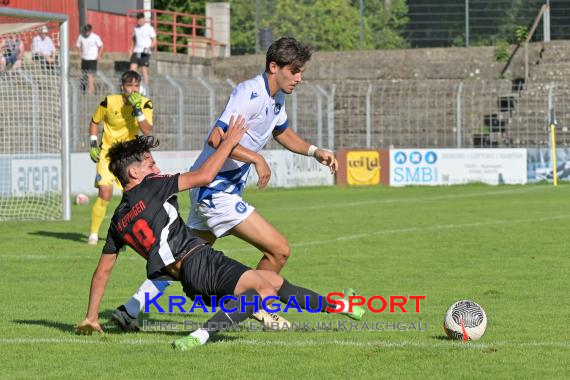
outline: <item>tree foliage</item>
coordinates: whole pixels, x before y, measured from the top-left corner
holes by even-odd
[[[231,33],[232,53],[255,53],[256,43],[256,28],[270,28],[274,39],[284,36],[292,36],[309,44],[318,50],[353,50],[360,49],[360,23],[359,0],[229,0],[231,15]],[[408,21],[406,0],[363,0],[364,7],[363,20],[364,49],[398,48],[407,47],[407,41],[402,36],[402,31]],[[184,0],[155,0],[155,8],[180,12],[205,14],[205,0],[188,1]]]
[[[408,42],[402,35],[403,31],[409,20],[407,16],[408,8],[406,4],[406,0],[363,0],[364,8],[364,19],[365,23],[364,36],[364,49],[380,49],[403,48],[409,46]],[[359,0],[352,0],[353,6],[359,8]]]

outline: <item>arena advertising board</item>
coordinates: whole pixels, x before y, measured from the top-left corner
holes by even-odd
[[[98,189],[94,187],[95,173],[95,165],[90,159],[88,153],[71,153],[71,193],[96,194]],[[199,151],[157,151],[152,153],[158,166],[163,173],[176,173],[188,171],[190,167],[198,157]]]
[[[0,156],[0,192],[9,196],[20,197],[62,191],[61,158],[58,154],[43,154],[41,155],[4,155]]]
[[[391,149],[390,154],[390,186],[420,185],[450,185],[474,182],[481,182],[489,184],[523,184],[527,182],[527,154],[526,149]]]
[[[532,149],[528,149],[527,164],[527,174],[529,182],[544,181],[553,181],[553,171],[551,150],[548,148],[534,148]],[[557,175],[559,180],[570,181],[570,148],[558,148],[556,154],[556,159]]]

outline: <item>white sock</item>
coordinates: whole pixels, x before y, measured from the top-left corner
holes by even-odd
[[[344,304],[344,308],[341,314],[348,314],[349,306],[348,300],[344,299],[340,299]],[[342,306],[338,305],[335,305],[337,310],[338,309]]]
[[[209,338],[209,334],[207,330],[202,329],[198,329],[190,334],[190,336],[197,337],[202,345],[206,343],[207,342]]]
[[[137,291],[129,301],[124,305],[129,315],[135,318],[138,317],[139,312],[143,309],[144,305],[145,297],[145,293],[148,293],[148,299],[154,298],[159,292],[163,292],[172,282],[163,280],[150,280],[146,279],[141,285]]]

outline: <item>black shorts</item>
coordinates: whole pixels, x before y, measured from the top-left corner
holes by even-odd
[[[90,73],[95,73],[97,70],[97,60],[83,60],[82,58],[81,65],[81,69],[83,72]]]
[[[134,53],[131,55],[130,62],[132,64],[136,64],[139,66],[143,66],[147,67],[149,66],[150,58],[151,55],[146,53]]]
[[[223,296],[234,295],[235,288],[242,274],[251,269],[239,262],[225,256],[222,252],[214,250],[211,246],[208,245],[191,254],[189,258],[185,260],[180,270],[180,278],[184,291],[189,298],[194,299],[199,294],[207,306],[211,305],[210,296],[216,295],[218,303]]]

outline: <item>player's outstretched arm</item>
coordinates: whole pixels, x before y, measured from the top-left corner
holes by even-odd
[[[75,327],[76,333],[84,335],[90,335],[95,331],[100,333],[104,333],[99,323],[98,316],[101,301],[103,297],[106,286],[116,260],[118,254],[102,254],[97,267],[93,275],[91,283],[88,308],[86,318]]]
[[[324,165],[329,167],[331,174],[335,174],[338,169],[338,162],[333,153],[329,151],[322,149],[317,148],[313,153],[313,157],[320,163]]]
[[[251,163],[255,164],[258,160],[264,160],[262,156],[256,152],[244,147],[239,143],[233,150],[230,156],[230,158],[246,163]],[[222,141],[224,134],[223,130],[219,127],[214,127],[208,139],[208,145],[216,149],[218,148]]]
[[[197,170],[181,174],[178,181],[179,191],[183,191],[191,188],[204,186],[210,183],[220,171],[225,161],[229,156],[234,148],[238,145],[242,137],[248,129],[245,123],[245,119],[240,115],[235,118],[231,117],[228,129],[224,135],[221,143],[214,154],[207,159]]]
[[[230,158],[246,163],[253,163],[259,179],[257,185],[261,191],[266,186],[270,179],[271,175],[271,170],[264,157],[260,154],[244,147],[239,144],[233,149]],[[208,144],[212,147],[216,149],[218,148],[222,140],[224,133],[222,129],[218,127],[215,127],[208,138]]]
[[[319,163],[329,167],[331,173],[335,173],[338,168],[338,163],[333,153],[323,149],[317,148],[306,141],[302,138],[290,128],[286,128],[283,132],[274,135],[275,140],[284,147],[290,151],[295,153],[314,157]]]

